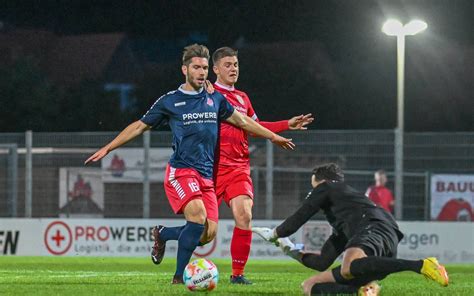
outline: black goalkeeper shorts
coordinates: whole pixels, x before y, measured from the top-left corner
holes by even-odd
[[[397,247],[399,242],[399,238],[395,229],[390,225],[382,221],[376,220],[372,221],[369,221],[365,224],[361,226],[354,236],[349,240],[345,247],[345,249],[352,247],[358,247],[364,250],[367,256],[396,257],[397,253]]]

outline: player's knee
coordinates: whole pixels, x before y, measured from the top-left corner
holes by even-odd
[[[235,218],[236,226],[243,229],[250,229],[252,217],[252,213],[251,210],[244,210],[237,213],[236,214],[234,218]]]
[[[308,284],[304,284],[306,283],[304,281],[301,285],[301,289],[302,289],[304,295],[311,295],[311,291],[313,286]]]
[[[343,278],[349,280],[347,279],[352,279],[353,277],[350,271],[350,266],[342,266],[341,271],[340,270],[341,275]]]
[[[196,217],[196,223],[203,224],[205,224],[206,220],[206,216],[205,213],[203,213],[197,216]]]
[[[192,222],[200,224],[205,224],[207,215],[206,210],[203,205],[201,201],[197,202],[193,202],[195,201],[193,200],[185,207],[184,212],[186,220]]]
[[[200,224],[205,224],[206,220],[206,215],[205,211],[197,211],[190,213],[187,215],[187,219],[188,221]]]
[[[202,224],[206,223],[206,210],[203,206],[201,207],[197,206],[199,207],[194,207],[186,209],[185,216],[186,216],[186,220],[196,223]]]

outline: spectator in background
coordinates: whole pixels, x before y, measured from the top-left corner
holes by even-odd
[[[366,192],[366,196],[371,200],[377,205],[381,207],[387,211],[393,213],[394,202],[394,198],[392,192],[385,186],[387,182],[387,178],[386,174],[384,170],[379,170],[375,172],[374,177],[375,181],[375,185],[369,187]]]

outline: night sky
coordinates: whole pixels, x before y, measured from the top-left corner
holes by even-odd
[[[277,96],[270,89],[265,92],[253,88],[250,82],[252,67],[259,66],[245,64],[245,47],[241,51],[241,79],[237,87],[248,92],[261,118],[273,120],[310,110],[318,116],[317,128],[394,128],[396,115],[396,40],[381,33],[381,26],[387,18],[394,17],[404,22],[417,18],[426,21],[429,26],[427,31],[414,37],[408,37],[406,57],[406,126],[407,130],[432,131],[474,131],[474,77],[472,77],[474,64],[474,0],[379,1],[357,0],[320,1],[0,1],[0,20],[4,26],[50,30],[63,35],[109,32],[125,32],[133,38],[152,38],[172,41],[189,40],[190,36],[199,36],[211,50],[225,45],[279,43],[299,41],[317,41],[325,51],[331,63],[335,77],[333,86],[318,86],[318,90],[312,93],[319,99],[299,107],[280,101],[282,108],[274,107],[268,115],[262,109],[269,104],[280,104],[265,98]],[[281,74],[276,72],[267,74],[278,83]],[[281,97],[291,98],[292,93],[284,93]],[[294,80],[307,81],[302,77],[295,76]],[[423,121],[418,115],[423,111]],[[311,83],[303,88],[311,88]],[[159,90],[162,94],[168,90]]]

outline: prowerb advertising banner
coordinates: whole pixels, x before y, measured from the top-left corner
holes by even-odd
[[[474,221],[474,175],[454,175],[440,174],[431,176],[431,219],[441,221]]]
[[[22,255],[27,256],[36,255],[71,256],[150,256],[152,243],[151,230],[158,222],[168,226],[181,226],[185,220],[113,219],[0,219],[0,250],[4,249],[4,255]],[[205,246],[196,248],[195,256],[218,258],[230,256],[230,244],[233,231],[233,220],[222,220],[219,224],[218,236],[215,240]],[[286,258],[279,249],[254,236],[251,256],[258,258]],[[177,241],[171,241],[167,243],[166,256],[176,257]],[[276,222],[264,221],[258,225],[272,227],[277,226]]]
[[[152,243],[151,236],[151,230],[157,222],[169,226],[183,225],[184,220],[112,219],[0,219],[0,254],[7,255],[34,256],[38,255],[49,256],[141,256],[146,257],[150,256]],[[445,263],[474,263],[474,223],[454,222],[450,223],[434,222],[399,222],[400,228],[406,237],[399,243],[398,258],[413,259],[435,256]],[[217,238],[206,246],[197,248],[194,255],[203,257],[218,258],[228,258],[230,254],[230,246],[233,230],[233,220],[221,220],[219,224],[219,228]],[[291,239],[296,243],[303,243],[307,251],[319,251],[324,243],[331,233],[331,228],[326,222],[312,221],[303,226]],[[276,247],[264,241],[255,234],[252,242],[251,259],[289,259]],[[268,227],[273,228],[282,221],[255,220],[253,226]],[[174,240],[167,243],[166,257],[176,257],[177,244]]]

